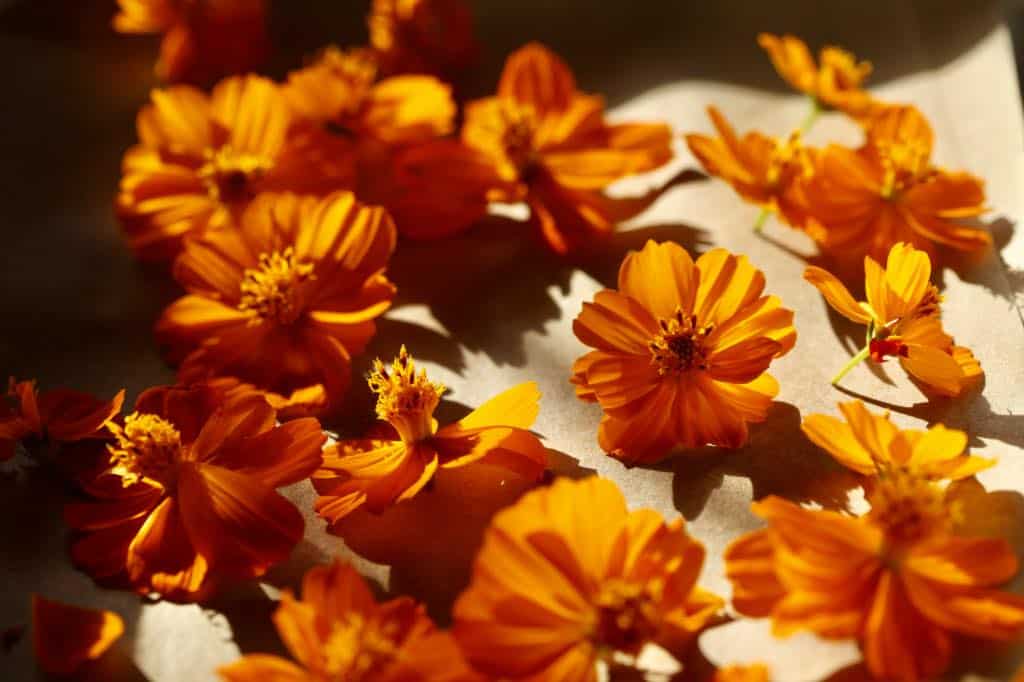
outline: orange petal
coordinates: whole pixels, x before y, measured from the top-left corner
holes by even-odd
[[[780,37],[767,33],[760,33],[758,37],[758,43],[768,54],[778,74],[794,88],[811,95],[815,94],[815,85],[817,77],[817,67],[812,56],[805,43],[794,36],[786,35]]]
[[[757,300],[764,288],[765,280],[763,273],[752,265],[746,256],[736,256],[721,248],[717,248],[703,254],[696,260],[696,266],[700,273],[700,284],[696,295],[694,312],[700,324],[712,324],[716,326],[723,323],[734,315],[741,309]]]
[[[95,660],[102,656],[123,633],[124,625],[120,616],[110,611],[81,608],[45,599],[33,593],[32,597],[33,641],[35,657],[41,669],[48,674],[66,675],[72,673],[87,661]]]
[[[849,424],[827,415],[813,414],[805,418],[801,425],[801,430],[814,444],[823,449],[844,466],[863,475],[875,475],[877,471],[875,461],[870,453],[855,436]]]
[[[267,654],[247,654],[231,664],[225,665],[217,669],[217,674],[227,682],[308,682],[309,678],[308,671],[285,659]]]
[[[685,249],[673,242],[658,243],[649,239],[641,250],[629,252],[623,260],[618,273],[618,287],[621,293],[636,300],[656,318],[668,319],[680,309],[685,316],[692,312],[699,283],[699,274],[692,259]]]
[[[142,589],[159,593],[168,598],[185,600],[196,599],[203,590],[208,564],[205,558],[198,553],[181,516],[180,506],[175,498],[167,497],[148,516],[129,546],[125,564],[130,579]]]
[[[235,152],[252,154],[273,159],[283,147],[290,120],[289,107],[277,84],[258,75],[231,76],[218,84],[211,93],[210,108],[212,117],[228,130],[229,137],[227,141]]]
[[[195,461],[207,461],[221,450],[229,451],[237,448],[244,439],[268,431],[274,427],[276,419],[275,411],[260,394],[250,394],[240,396],[221,406],[208,418],[189,452],[189,458]]]
[[[40,398],[39,408],[43,416],[48,436],[53,440],[66,442],[79,440],[96,435],[103,427],[104,423],[119,413],[124,402],[124,390],[121,390],[111,401],[103,401],[89,394],[66,389],[56,389],[43,394]]]
[[[388,78],[377,83],[372,89],[364,105],[363,124],[377,138],[391,143],[414,142],[442,136],[451,132],[455,114],[455,107],[451,93],[451,88],[434,77],[421,75],[407,75]]]
[[[532,427],[539,412],[539,403],[541,395],[535,382],[530,381],[522,383],[491,398],[457,423],[463,429],[497,426],[504,426],[528,429]]]
[[[872,318],[853,297],[845,286],[835,276],[823,269],[815,266],[810,266],[805,269],[803,277],[818,289],[832,308],[851,321],[861,324],[868,324]]]
[[[610,290],[604,290],[595,295],[594,303],[584,303],[581,311],[573,323],[573,332],[585,344],[599,350],[618,351],[644,357],[650,357],[649,344],[659,332],[656,320],[644,306],[629,296]]]
[[[732,584],[732,602],[737,611],[749,617],[765,617],[770,615],[775,605],[785,594],[785,589],[778,580],[774,566],[774,550],[769,530],[763,529],[745,534],[730,543],[724,552],[726,576]]]
[[[533,42],[513,52],[506,60],[498,87],[498,96],[503,97],[510,97],[521,103],[532,105],[540,117],[567,109],[576,90],[574,76],[565,62],[546,46]]]
[[[221,448],[205,461],[258,479],[271,488],[277,488],[299,482],[310,476],[322,463],[322,448],[327,438],[316,418],[299,418],[267,431],[243,438],[231,448]]]

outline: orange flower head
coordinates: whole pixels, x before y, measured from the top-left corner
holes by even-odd
[[[80,484],[96,500],[66,505],[65,516],[69,525],[80,533],[71,550],[74,563],[98,580],[120,578],[140,593],[156,593],[173,600],[196,601],[210,594],[222,580],[258,577],[270,566],[285,559],[301,537],[304,523],[300,512],[274,489],[306,479],[321,462],[321,449],[326,439],[316,419],[298,419],[277,427],[275,412],[261,395],[250,393],[225,401],[221,389],[199,383],[189,387],[157,387],[140,394],[133,412],[120,421],[112,419],[107,425],[113,437],[108,466],[83,474]]]
[[[1024,629],[1024,598],[995,589],[1017,573],[1017,559],[1005,539],[955,536],[958,508],[937,484],[906,470],[894,469],[879,478],[868,498],[873,508],[864,516],[854,517],[829,511],[805,509],[774,496],[753,504],[754,511],[768,521],[768,527],[738,538],[726,549],[726,572],[734,586],[734,605],[743,615],[772,617],[774,633],[782,637],[803,628],[830,639],[856,638],[860,643],[868,670],[877,678],[912,681],[937,677],[950,665],[954,634],[997,640],[1016,639]]]
[[[403,346],[389,369],[378,358],[368,379],[369,386],[377,395],[378,437],[341,441],[327,448],[323,466],[313,477],[314,488],[321,494],[316,503],[317,512],[333,524],[363,506],[377,514],[395,503],[413,497],[432,479],[438,468],[454,468],[481,461],[503,467],[530,479],[539,479],[547,465],[546,449],[529,430],[537,416],[540,395],[534,382],[523,383],[496,396],[459,421],[441,428],[432,416],[446,387],[428,379],[425,371],[416,372],[414,361]]]
[[[810,266],[805,270],[804,278],[820,290],[830,306],[840,314],[852,321],[868,326],[868,344],[832,382],[837,383],[853,365],[869,356],[876,362],[882,362],[887,357],[896,357],[905,370],[929,390],[942,395],[955,396],[978,382],[983,374],[980,366],[969,349],[955,345],[952,338],[943,329],[940,319],[941,296],[931,281],[931,261],[927,253],[905,243],[898,243],[889,250],[885,270],[870,256],[865,257],[865,288],[867,301],[857,302],[839,279],[822,268]]]
[[[867,121],[868,143],[858,151],[832,144],[815,155],[815,172],[806,189],[811,234],[824,250],[841,254],[868,254],[880,260],[892,246],[901,241],[931,253],[937,243],[964,251],[977,250],[991,244],[991,237],[985,230],[957,222],[981,215],[986,210],[983,182],[969,173],[948,171],[931,165],[933,135],[930,124],[918,110],[909,106],[885,107]]]
[[[387,74],[422,73],[437,76],[450,81],[459,75],[475,62],[480,50],[473,33],[473,20],[469,5],[463,0],[374,0],[367,20],[370,44]]]
[[[266,33],[266,0],[118,0],[119,10],[112,23],[117,32],[132,34],[164,34],[156,70],[161,79],[171,82],[186,82],[203,85],[222,77],[251,70],[265,61],[268,51],[268,41]]]
[[[758,43],[768,54],[778,74],[795,89],[812,97],[821,106],[837,109],[857,119],[861,119],[871,114],[879,105],[862,87],[872,70],[871,63],[864,61],[858,62],[853,54],[834,46],[824,47],[819,54],[819,60],[816,64],[806,44],[801,40],[791,35],[778,36],[763,33],[758,36]]]
[[[964,432],[936,425],[925,431],[913,429],[902,430],[892,423],[887,412],[880,415],[869,412],[860,400],[838,404],[845,421],[827,415],[815,414],[804,418],[801,428],[805,435],[843,465],[864,476],[881,477],[895,471],[908,471],[931,480],[960,480],[995,465],[995,461],[966,453],[967,436]]]
[[[285,194],[260,196],[241,216],[237,230],[216,231],[189,242],[175,263],[174,276],[189,293],[167,308],[157,326],[157,337],[168,349],[171,362],[180,362],[179,376],[186,381],[229,376],[279,396],[284,403],[295,402],[311,411],[336,409],[347,390],[352,356],[361,352],[375,332],[375,318],[387,310],[396,291],[384,274],[397,237],[393,224],[384,210],[359,204],[350,192],[339,192],[320,199]]]
[[[604,412],[597,439],[604,450],[628,463],[651,463],[664,457],[675,447],[691,448],[709,444],[737,448],[748,439],[748,423],[764,421],[779,384],[766,372],[772,360],[787,353],[796,343],[791,311],[782,307],[779,298],[763,295],[765,276],[745,259],[718,248],[703,255],[695,262],[678,244],[648,242],[641,251],[628,254],[620,267],[617,290],[600,291],[591,303],[585,303],[573,326],[576,337],[594,350],[576,360],[571,380],[580,399],[599,403]]]
[[[579,92],[572,72],[558,56],[540,44],[531,43],[508,56],[496,95],[467,104],[462,139],[465,144],[485,155],[511,187],[492,200],[525,201],[531,211],[531,218],[551,248],[562,254],[594,235],[612,231],[615,219],[602,192],[617,179],[659,167],[672,158],[670,129],[662,124],[608,124],[604,120],[604,98]]]
[[[33,593],[32,598],[33,646],[35,657],[41,669],[49,675],[69,675],[87,662],[99,659],[123,634],[124,625],[120,616],[110,611],[82,608],[47,599]]]
[[[678,653],[715,616],[723,601],[696,586],[704,555],[703,547],[687,535],[681,518],[668,524],[653,510],[628,511],[622,494],[611,481],[594,477],[578,481],[559,479],[552,486],[527,493],[522,499],[495,516],[474,564],[472,582],[454,605],[454,634],[470,662],[481,671],[496,678],[512,680],[567,679],[597,682],[597,663],[635,657],[646,644],[656,644]]]
[[[26,439],[47,437],[51,443],[67,443],[100,436],[105,422],[120,411],[124,396],[123,389],[108,402],[83,392],[59,388],[39,394],[35,381],[17,381],[10,376],[6,395],[0,395],[0,462],[10,459],[15,453],[17,443]]]
[[[308,570],[303,580],[302,599],[298,601],[287,589],[283,592],[280,604],[273,617],[278,633],[295,661],[268,654],[249,654],[217,671],[226,682],[259,682],[267,679],[362,682],[478,682],[482,679],[470,670],[449,634],[436,629],[420,605],[405,596],[378,604],[361,576],[350,565],[337,561],[329,566],[318,566]]]
[[[708,172],[725,180],[745,200],[777,213],[792,226],[802,228],[806,220],[806,202],[803,195],[805,186],[813,171],[809,150],[802,145],[800,131],[794,131],[786,141],[777,140],[752,131],[740,138],[722,114],[715,107],[709,107],[708,111],[719,137],[691,134],[686,136],[688,147]]]

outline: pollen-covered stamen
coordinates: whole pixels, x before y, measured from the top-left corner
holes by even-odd
[[[527,174],[535,162],[536,156],[536,150],[534,144],[534,136],[539,122],[533,108],[510,100],[503,100],[501,104],[502,128],[501,133],[501,145],[507,159],[517,170],[521,175]]]
[[[417,376],[413,360],[403,345],[398,356],[393,362],[389,370],[379,359],[375,361],[374,369],[368,378],[369,387],[377,394],[376,413],[379,418],[388,422],[397,430],[402,440],[407,443],[414,443],[433,435],[436,427],[433,414],[445,389],[442,384],[429,381],[422,369]]]
[[[876,143],[876,149],[879,155],[884,171],[881,193],[882,197],[887,199],[895,197],[906,187],[928,176],[932,171],[930,164],[930,146],[927,140],[917,138],[894,141],[887,140]]]
[[[803,147],[801,134],[799,130],[792,132],[785,142],[776,145],[771,155],[765,175],[765,181],[771,187],[776,187],[784,183],[786,179],[794,175],[809,175],[812,171],[809,160]]]
[[[206,186],[209,196],[216,200],[229,203],[249,199],[258,194],[255,185],[273,166],[273,160],[258,155],[235,151],[230,145],[225,145],[216,150],[208,149],[205,153],[205,163],[198,169],[198,174]]]
[[[705,340],[713,329],[712,325],[699,326],[695,315],[685,316],[681,310],[677,309],[673,316],[659,321],[661,332],[649,345],[653,361],[661,375],[678,373],[692,369],[707,370],[706,359],[708,350],[705,346]]]
[[[330,633],[324,645],[324,669],[327,679],[360,682],[371,679],[371,675],[375,676],[386,664],[397,656],[398,649],[395,643],[400,633],[396,623],[368,620],[358,613],[351,612],[346,614],[339,620],[332,623]]]
[[[659,623],[656,594],[660,585],[656,580],[646,584],[626,581],[619,579],[611,579],[602,584],[595,601],[597,609],[597,622],[593,637],[598,647],[615,652],[635,654],[658,635]]]
[[[143,480],[160,484],[165,488],[174,488],[177,478],[177,466],[182,448],[180,433],[172,423],[156,415],[145,413],[134,412],[125,417],[123,427],[113,422],[107,422],[107,427],[117,442],[107,446],[110,454],[111,471],[121,477],[124,488]]]
[[[303,309],[303,283],[315,278],[313,264],[298,262],[291,246],[280,252],[260,254],[258,267],[245,270],[240,287],[241,297],[237,308],[250,315],[252,324],[258,324],[264,321],[275,321],[281,324],[290,324],[298,318]]]
[[[956,510],[947,499],[944,489],[932,482],[903,468],[882,468],[868,498],[871,508],[866,516],[883,529],[890,548],[896,550],[938,533],[949,531],[956,521]]]

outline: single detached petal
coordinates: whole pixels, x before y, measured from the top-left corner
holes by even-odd
[[[120,616],[110,611],[81,608],[46,599],[38,595],[32,594],[33,644],[36,659],[41,669],[48,674],[66,675],[72,673],[87,661],[94,660],[102,656],[123,633],[124,625]]]

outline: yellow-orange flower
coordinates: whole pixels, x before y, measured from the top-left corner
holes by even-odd
[[[926,430],[900,429],[890,421],[888,411],[880,415],[872,413],[859,401],[838,404],[846,422],[824,414],[813,414],[805,418],[801,426],[803,433],[812,441],[849,469],[866,476],[874,477],[887,474],[891,469],[906,469],[918,475],[934,480],[958,480],[975,474],[994,465],[997,461],[972,455],[967,452],[967,434],[938,424]]]
[[[374,54],[370,50],[358,49],[345,52],[333,45],[324,49],[312,64],[290,74],[283,91],[297,119],[330,126],[333,132],[359,143],[367,139],[387,143],[406,143],[426,140],[450,133],[456,111],[449,87],[434,77],[423,75],[394,76],[378,80],[378,66]]]
[[[502,680],[570,680],[596,682],[598,662],[633,658],[650,642],[678,653],[723,605],[721,599],[695,586],[704,560],[704,548],[687,534],[681,517],[668,524],[653,509],[627,510],[625,499],[612,481],[593,477],[578,481],[557,479],[552,486],[527,493],[517,504],[496,514],[475,561],[470,585],[454,605],[454,634],[469,662],[480,671]]]
[[[384,72],[388,74],[411,73],[426,73],[451,80],[475,62],[479,49],[473,33],[473,21],[469,6],[464,0],[374,0],[367,20],[370,43]]]
[[[594,350],[575,361],[572,380],[579,398],[599,403],[605,413],[598,435],[601,448],[628,463],[650,463],[665,457],[675,446],[691,448],[707,444],[739,448],[748,438],[748,423],[763,421],[779,386],[766,371],[772,360],[789,352],[796,340],[792,311],[783,308],[777,296],[763,296],[765,276],[744,257],[716,248],[694,261],[677,243],[649,241],[641,251],[628,253],[619,270],[618,290],[601,290],[583,309],[572,325],[575,335]]]
[[[316,419],[299,419],[275,427],[276,413],[261,396],[252,394],[221,403],[221,391],[202,384],[185,387],[155,387],[140,394],[133,412],[121,420],[107,422],[112,435],[107,466],[81,477],[81,485],[95,500],[65,506],[66,523],[83,533],[70,549],[74,563],[98,580],[124,578],[139,593],[157,593],[170,600],[195,601],[211,593],[223,579],[254,578],[287,557],[302,535],[304,524],[301,513],[274,489],[306,479],[319,465],[325,437]]]
[[[778,74],[795,89],[814,98],[819,106],[828,107],[842,111],[855,118],[862,118],[873,112],[879,105],[861,86],[872,71],[870,62],[858,62],[852,54],[838,47],[828,46],[821,49],[817,65],[806,44],[798,38],[791,35],[777,36],[763,32],[758,37],[758,42],[768,54]]]
[[[46,673],[52,675],[67,675],[74,672],[84,663],[100,658],[123,633],[124,625],[121,617],[112,612],[78,607],[46,599],[34,593],[31,598],[33,631],[33,650],[40,668]]]
[[[562,254],[586,240],[613,230],[615,221],[602,191],[621,177],[659,167],[672,157],[671,132],[665,124],[607,124],[604,119],[604,98],[579,92],[572,72],[559,57],[541,44],[530,43],[507,58],[496,96],[468,103],[461,137],[465,144],[486,154],[504,179],[512,184],[512,191],[491,199],[515,202],[524,201],[530,209],[532,220],[550,247]]]
[[[290,191],[323,192],[351,181],[351,166],[343,156],[337,161],[330,159],[331,141],[310,131],[293,137],[289,134],[291,119],[287,102],[276,83],[257,76],[231,77],[217,84],[210,96],[187,85],[152,91],[151,102],[140,111],[137,120],[139,143],[124,155],[117,209],[130,246],[141,258],[166,260],[177,254],[184,236],[231,225],[235,217],[260,191]]]
[[[381,422],[378,436],[339,442],[325,449],[323,467],[313,476],[313,483],[320,496],[315,505],[317,512],[333,524],[363,506],[373,512],[381,512],[389,506],[416,495],[433,477],[438,469],[464,466],[482,459],[537,480],[547,465],[546,449],[529,430],[538,414],[540,395],[534,382],[526,382],[497,395],[459,421],[440,428],[433,415],[445,386],[429,381],[423,369],[417,374],[412,358],[403,347],[389,369],[378,359],[367,382],[377,395],[376,413]]]
[[[739,537],[726,550],[726,572],[733,584],[733,606],[744,615],[772,618],[773,631],[781,637],[805,628],[827,638],[856,638],[860,642],[868,668],[875,677],[905,681],[930,679],[944,672],[950,661],[953,633],[1005,641],[1019,636],[1024,628],[1024,598],[994,588],[1014,576],[1019,563],[1006,540],[957,536],[952,533],[955,516],[943,488],[907,471],[894,470],[878,480],[869,495],[871,510],[860,518],[829,511],[805,509],[774,496],[753,504],[754,511],[770,523],[767,528]]]
[[[903,241],[932,254],[937,243],[965,251],[982,249],[991,243],[991,236],[983,229],[966,225],[958,221],[979,216],[986,210],[983,182],[966,172],[952,172],[933,166],[931,162],[933,135],[930,125],[918,110],[909,106],[887,107],[869,120],[867,142],[859,151],[832,144],[815,155],[816,169],[807,189],[808,209],[814,226],[809,230],[824,250],[845,255],[866,253],[880,260],[894,244]]]
[[[34,381],[17,381],[10,376],[7,394],[0,397],[0,461],[5,461],[13,456],[18,442],[29,437],[48,438],[52,442],[73,442],[96,436],[103,428],[105,422],[120,411],[124,398],[123,389],[108,402],[89,394],[69,389],[55,389],[39,394]]]
[[[481,678],[470,670],[450,635],[436,628],[421,606],[408,597],[401,597],[378,604],[364,580],[351,565],[336,561],[329,566],[309,568],[303,580],[301,601],[285,589],[273,618],[278,633],[295,661],[268,654],[249,654],[217,671],[222,679],[228,682],[328,682],[339,680],[346,682],[483,682]]]
[[[770,682],[769,671],[767,667],[761,664],[752,664],[754,665],[732,666],[718,669],[712,678],[711,682]]]
[[[262,63],[268,53],[265,0],[118,0],[119,10],[111,23],[118,32],[132,34],[164,34],[156,70],[159,78],[172,82],[208,83],[221,77],[250,70]]]
[[[180,362],[179,379],[186,382],[227,375],[271,392],[302,399],[310,409],[337,409],[350,381],[351,357],[361,352],[375,332],[375,319],[389,307],[396,290],[383,274],[396,242],[395,228],[383,208],[360,205],[349,192],[338,192],[322,199],[285,194],[260,196],[243,214],[236,229],[214,231],[188,242],[173,269],[177,281],[189,292],[166,309],[157,325],[157,338],[168,347],[171,362]]]
[[[794,132],[785,142],[754,131],[738,137],[729,123],[715,107],[708,107],[708,113],[718,133],[718,138],[697,134],[688,134],[686,138],[689,148],[708,172],[727,181],[741,197],[768,210],[776,212],[791,226],[802,228],[806,220],[806,202],[803,188],[813,172],[810,150],[803,148],[799,132]]]
[[[878,363],[890,356],[898,358],[901,365],[908,373],[929,389],[941,395],[955,396],[978,381],[983,374],[981,367],[968,348],[955,345],[952,338],[943,329],[940,318],[941,297],[936,287],[930,283],[931,263],[928,254],[904,243],[896,243],[888,253],[885,270],[870,256],[864,257],[866,302],[857,302],[839,279],[822,268],[809,265],[803,277],[819,289],[830,306],[840,314],[854,322],[868,326],[867,343],[832,381],[836,383],[855,365],[868,357]]]

